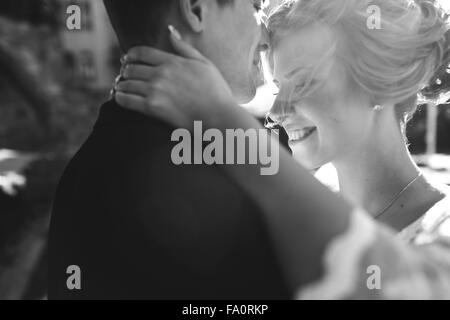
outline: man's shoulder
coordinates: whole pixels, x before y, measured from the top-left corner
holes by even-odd
[[[119,178],[125,184],[131,181],[138,184],[142,187],[147,187],[155,184],[175,187],[178,190],[182,189],[194,191],[203,190],[209,190],[210,195],[215,194],[215,190],[231,189],[234,197],[243,198],[239,188],[218,165],[191,165],[187,164],[177,165],[172,158],[173,148],[179,143],[172,141],[172,134],[175,128],[165,122],[127,110],[119,106],[113,101],[109,101],[102,105],[98,119],[90,136],[71,160],[67,168],[64,180],[74,178],[80,182],[85,175],[90,182],[100,179],[109,180]],[[214,190],[210,189],[213,184]]]
[[[141,114],[131,110],[126,109],[120,106],[113,100],[109,100],[101,106],[98,118],[93,130],[93,134],[107,133],[109,135],[113,135],[121,141],[120,137],[127,137],[140,134],[142,138],[136,141],[151,139],[155,142],[162,139],[169,143],[171,134],[174,129],[170,124],[160,119]]]
[[[162,151],[171,148],[171,134],[174,129],[168,124],[155,118],[151,118],[129,110],[122,108],[114,100],[109,100],[100,107],[99,115],[91,132],[84,143],[79,148],[70,161],[68,167],[72,167],[76,168],[89,166],[94,170],[108,170],[108,164],[127,161],[129,165],[141,161],[147,161]],[[132,166],[128,166],[127,170],[138,169]],[[120,166],[115,168],[119,170]]]

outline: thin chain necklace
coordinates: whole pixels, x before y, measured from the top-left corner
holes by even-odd
[[[393,205],[401,196],[412,184],[422,176],[422,173],[419,173],[416,177],[407,184],[394,198],[389,202],[387,206],[382,209],[378,214],[374,216],[374,219],[378,219],[379,218],[390,209]]]

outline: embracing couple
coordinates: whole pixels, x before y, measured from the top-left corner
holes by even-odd
[[[287,1],[274,10],[266,22],[261,12],[263,0],[133,0],[103,0],[124,53],[120,79],[115,86],[112,99],[103,105],[93,132],[68,166],[62,178],[55,198],[50,232],[49,297],[56,299],[342,299],[450,298],[450,256],[448,226],[450,222],[450,201],[448,188],[428,182],[412,160],[405,141],[404,128],[415,111],[418,93],[429,83],[448,55],[449,39],[448,16],[431,0],[309,0]],[[259,59],[262,51],[266,51],[273,81],[280,88],[269,116],[272,122],[286,130],[292,155],[280,147],[278,174],[263,176],[260,165],[176,165],[171,161],[172,134],[178,127],[193,131],[195,121],[202,121],[204,129],[261,129],[259,122],[237,105],[252,99],[263,80]],[[341,194],[332,193],[309,173],[330,161],[337,168]],[[381,12],[381,29],[369,29],[367,7],[377,5]],[[71,285],[71,269],[78,272],[78,286]],[[368,279],[370,270],[381,273],[372,284]],[[262,139],[277,144],[268,131]]]

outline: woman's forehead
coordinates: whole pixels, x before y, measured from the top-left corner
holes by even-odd
[[[326,28],[316,24],[306,27],[301,30],[286,32],[279,40],[277,44],[272,50],[273,65],[274,76],[280,80],[290,74],[294,69],[303,68],[308,68],[313,67],[320,62],[323,56],[333,45],[334,40],[330,31]]]

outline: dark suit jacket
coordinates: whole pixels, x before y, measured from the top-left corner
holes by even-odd
[[[49,299],[242,299],[269,299],[290,298],[264,227],[261,213],[249,197],[233,183],[219,167],[202,165],[174,165],[171,160],[171,149],[176,144],[170,141],[173,128],[165,123],[121,108],[111,101],[102,106],[99,118],[91,135],[67,167],[57,190],[50,228]],[[81,290],[69,290],[66,283],[70,275],[65,272],[70,265],[79,266],[81,271]]]

